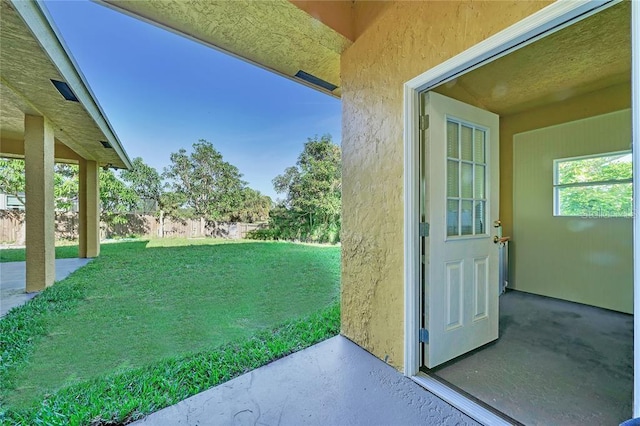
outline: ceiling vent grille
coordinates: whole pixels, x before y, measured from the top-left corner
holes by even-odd
[[[65,99],[69,101],[79,102],[78,98],[75,95],[68,84],[65,82],[51,79],[51,81],[56,88]]]
[[[314,85],[330,91],[336,90],[337,86],[301,70],[299,70],[294,76],[298,78]]]

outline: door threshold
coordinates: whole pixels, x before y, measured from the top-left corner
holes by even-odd
[[[449,384],[441,379],[436,378],[424,372],[420,371],[416,375],[411,377],[412,380],[427,390],[473,419],[484,425],[509,426],[521,426],[522,424],[502,413],[497,414],[495,409],[489,409],[482,403],[454,386]]]

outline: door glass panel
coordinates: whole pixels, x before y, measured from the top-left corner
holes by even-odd
[[[474,161],[476,162],[485,163],[485,130],[475,129],[474,132]]]
[[[455,122],[451,121],[447,121],[447,153],[448,157],[453,158],[459,158],[459,144],[458,140],[459,124]]]
[[[459,197],[459,162],[454,160],[448,160],[447,165],[447,197]]]
[[[446,167],[447,203],[447,236],[486,235],[487,184],[486,145],[486,130],[476,127],[472,124],[459,122],[454,118],[447,118],[447,163]]]
[[[461,145],[461,157],[463,160],[472,161],[473,159],[473,128],[462,124],[461,129],[461,133],[460,137]]]
[[[461,198],[473,198],[473,165],[468,163],[461,163]]]
[[[460,216],[461,220],[461,235],[473,235],[473,201],[465,200],[461,202],[461,212]]]
[[[459,219],[459,200],[448,200],[447,205],[447,236],[455,236],[459,235],[459,229],[458,225]]]
[[[486,202],[482,201],[477,201],[475,205],[475,225],[474,234],[486,234],[485,225],[486,227],[485,212]]]
[[[474,199],[483,199],[485,196],[485,166],[481,165],[475,165],[474,182]]]

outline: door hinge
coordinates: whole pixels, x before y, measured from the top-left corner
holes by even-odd
[[[420,224],[419,222],[419,236],[422,237],[428,237],[429,235],[429,230],[430,228],[429,223],[425,222],[421,222]]]
[[[422,327],[419,331],[419,342],[422,343],[429,343],[429,333],[427,329],[423,328]]]
[[[429,127],[429,115],[422,115],[420,116],[419,117],[419,126],[420,130],[427,130]]]

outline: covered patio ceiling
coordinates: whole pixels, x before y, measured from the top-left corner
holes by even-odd
[[[146,1],[132,0],[98,0],[103,4],[137,18],[154,24],[245,60],[333,96],[340,97],[340,56],[352,43],[352,2],[330,1],[291,2],[286,0],[276,0],[267,2],[244,0],[193,1],[183,0]]]
[[[276,0],[267,2],[258,2],[247,0],[227,1],[223,0],[203,2],[179,0],[98,0],[105,5],[211,46],[337,97],[341,97],[340,56],[390,2],[381,2]],[[630,84],[630,2],[623,2],[604,11],[447,83],[435,91],[503,115],[510,115],[612,86]],[[331,90],[306,81],[295,75],[303,71],[337,87]]]
[[[100,166],[109,165],[119,168],[130,167],[129,159],[69,52],[52,24],[47,12],[36,2],[14,2],[2,0],[0,4],[0,35],[2,42],[0,53],[0,99],[0,155],[7,157],[24,157],[24,129],[25,115],[45,116],[53,124],[55,136],[55,161],[75,163],[81,158],[98,162]],[[55,86],[54,81],[70,91],[77,100],[67,100]],[[43,44],[38,40],[47,40]]]

